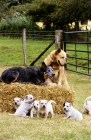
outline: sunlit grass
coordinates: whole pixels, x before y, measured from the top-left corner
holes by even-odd
[[[24,65],[24,57],[23,50],[22,39],[20,38],[17,39],[13,38],[1,38],[0,41],[1,41],[0,44],[0,65],[4,66],[8,65],[6,66],[15,65]],[[26,65],[29,66],[32,62],[33,61],[38,57],[41,52],[43,52],[43,50],[53,41],[47,40],[39,40],[27,39],[26,44]],[[38,60],[39,61],[34,64],[36,65],[40,65],[44,59],[51,50],[55,49],[55,46],[54,45]]]
[[[23,117],[9,116],[7,112],[6,114],[4,111],[4,113],[0,113],[0,138],[2,138],[4,140],[8,139],[11,140],[18,140],[16,139],[23,140],[90,140],[91,138],[91,118],[89,115],[85,114],[83,114],[83,119],[82,121],[78,121],[71,119],[63,120],[64,114],[55,114],[54,118],[53,119],[49,118],[46,120],[45,120],[42,118],[25,118]],[[81,112],[83,112],[83,105],[85,98],[91,95],[91,78],[88,76],[83,75],[74,73],[72,72],[66,71],[67,78],[70,86],[75,91],[74,102],[74,107],[78,109]]]

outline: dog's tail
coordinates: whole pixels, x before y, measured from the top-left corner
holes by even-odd
[[[91,96],[90,96],[86,98],[85,101],[85,102],[87,106],[87,102],[91,97]]]
[[[47,102],[51,104],[52,103],[56,104],[57,103],[53,100],[49,100],[51,101]]]

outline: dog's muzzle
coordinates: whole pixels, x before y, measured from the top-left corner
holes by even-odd
[[[58,59],[58,63],[60,66],[64,66],[66,63],[63,65],[61,64],[59,60]]]
[[[43,108],[45,108],[45,105],[43,105]]]
[[[55,74],[52,74],[52,76],[55,76]]]
[[[34,106],[35,109],[38,109],[38,107]]]
[[[63,109],[66,111],[66,108]]]

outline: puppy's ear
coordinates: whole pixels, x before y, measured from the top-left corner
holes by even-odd
[[[72,105],[70,102],[69,104],[70,108]]]
[[[28,99],[28,96],[26,94],[25,99]]]
[[[61,52],[61,48],[58,48],[55,53],[55,55],[57,55]]]
[[[63,108],[65,105],[65,101],[63,104]]]
[[[40,105],[41,101],[41,99],[39,102]]]

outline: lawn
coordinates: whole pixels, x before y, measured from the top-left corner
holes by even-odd
[[[23,54],[22,39],[20,38],[0,38],[0,65],[3,66],[13,66],[17,65],[17,66],[21,65],[20,66],[24,65],[24,58]],[[43,50],[53,41],[47,40],[41,40],[33,39],[35,40],[31,39],[27,39],[26,44],[26,65],[29,66],[32,62],[33,61],[38,57],[41,52],[43,52]],[[36,66],[41,65],[42,62],[47,55],[51,50],[55,49],[55,45],[53,45],[35,64]]]
[[[91,118],[89,115],[85,114],[83,114],[83,118],[85,118],[81,121],[77,121],[72,119],[63,120],[64,114],[55,114],[54,118],[52,119],[48,118],[46,121],[42,118],[29,118],[19,117],[9,116],[8,113],[4,112],[2,113],[0,113],[0,136],[1,140],[18,140],[16,139],[23,140],[87,140],[91,139]],[[66,73],[68,81],[70,86],[75,92],[74,103],[74,107],[78,109],[79,111],[83,112],[83,105],[85,98],[91,95],[91,90],[90,92],[91,86],[91,78],[88,76],[82,75],[67,71]]]
[[[29,118],[10,116],[9,117],[8,112],[2,112],[4,113],[0,113],[0,140],[90,140],[91,138],[91,118],[88,114],[83,114],[83,119],[82,121],[78,121],[71,119],[63,120],[64,114],[55,114],[54,118],[53,119],[47,118],[49,119],[45,120],[42,118]],[[23,61],[22,43],[21,39],[1,38],[0,41],[0,73],[1,75],[2,71],[8,67],[18,65],[22,66],[24,64]],[[85,98],[91,95],[91,77],[89,76],[84,75],[75,73],[68,71],[66,71],[68,82],[71,88],[75,91],[74,102],[74,107],[78,109],[81,112],[83,112],[83,104],[85,100]],[[27,39],[27,65],[29,66],[30,64],[43,50],[45,48],[52,42],[50,41],[43,41]],[[35,65],[40,65],[43,60],[48,53],[55,48],[54,44],[49,50]]]

